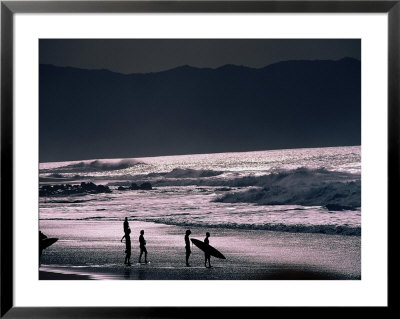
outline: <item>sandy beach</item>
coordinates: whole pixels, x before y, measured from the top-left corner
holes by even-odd
[[[40,228],[48,237],[58,237],[59,241],[44,251],[39,270],[39,280],[87,280],[91,279],[126,280],[287,280],[361,280],[361,236],[326,235],[320,234],[279,232],[260,230],[227,229],[215,228],[191,228],[192,233],[191,238],[204,239],[206,231],[211,232],[210,243],[226,256],[226,260],[211,258],[212,268],[204,268],[204,254],[193,245],[190,260],[191,267],[185,267],[184,235],[187,228],[147,222],[130,222],[132,245],[131,267],[124,266],[125,244],[120,242],[123,232],[122,222],[110,221],[40,220]],[[149,264],[138,264],[139,250],[138,237],[141,229],[145,230],[147,245]]]

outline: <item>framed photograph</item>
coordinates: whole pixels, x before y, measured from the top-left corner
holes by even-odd
[[[185,317],[189,311],[234,313],[240,307],[260,312],[266,309],[324,307],[389,307],[389,212],[396,208],[392,197],[399,184],[399,29],[400,5],[396,1],[49,1],[1,1],[1,316],[14,317],[72,317]]]

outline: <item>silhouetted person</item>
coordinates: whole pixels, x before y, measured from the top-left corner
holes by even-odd
[[[189,231],[188,229],[186,232],[185,238],[184,236],[185,240],[186,257],[186,266],[190,267],[189,262],[189,258],[191,253],[190,244],[189,236],[191,233],[190,229]]]
[[[127,231],[130,227],[129,226],[128,218],[126,216],[123,224],[124,231],[125,235]]]
[[[147,258],[146,239],[145,241],[143,234],[144,236],[144,230],[141,230],[140,233],[139,240],[140,246],[140,250],[139,263],[141,263],[142,254],[145,253],[145,263],[148,263]]]
[[[49,238],[40,231],[39,232],[39,258],[41,257],[43,250],[44,249],[42,245],[41,246],[41,241],[47,238]]]
[[[205,267],[207,267],[207,260],[209,265],[208,267],[211,268],[210,259],[211,255],[206,252],[205,253]],[[207,245],[209,245],[209,240],[208,238],[210,237],[210,233],[208,232],[206,232],[206,238],[204,239],[204,243]]]
[[[40,258],[43,252],[43,250],[52,245],[59,239],[57,238],[49,238],[44,234],[40,231],[39,232],[39,261],[40,263]]]
[[[121,239],[121,243],[124,238],[125,238],[126,248],[125,252],[126,254],[124,264],[126,264],[129,266],[131,265],[130,261],[131,253],[131,242],[130,235],[131,231],[129,227],[128,227],[124,235]]]

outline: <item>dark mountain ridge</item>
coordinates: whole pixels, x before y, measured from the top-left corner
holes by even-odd
[[[40,162],[96,158],[114,158],[180,154],[257,150],[287,148],[356,145],[361,144],[361,62],[355,59],[346,58],[338,61],[284,61],[258,69],[241,66],[227,65],[215,69],[184,66],[161,72],[144,74],[122,74],[104,70],[89,70],[48,65],[39,65]]]

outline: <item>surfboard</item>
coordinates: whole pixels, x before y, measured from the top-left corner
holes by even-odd
[[[204,242],[196,239],[191,239],[192,243],[200,249],[206,253],[217,258],[224,259],[226,259],[224,255],[216,249],[210,245],[205,244]]]
[[[58,242],[58,238],[43,238],[45,239],[41,239],[39,243],[40,245],[40,249],[42,250],[50,246],[56,242],[57,240]]]

